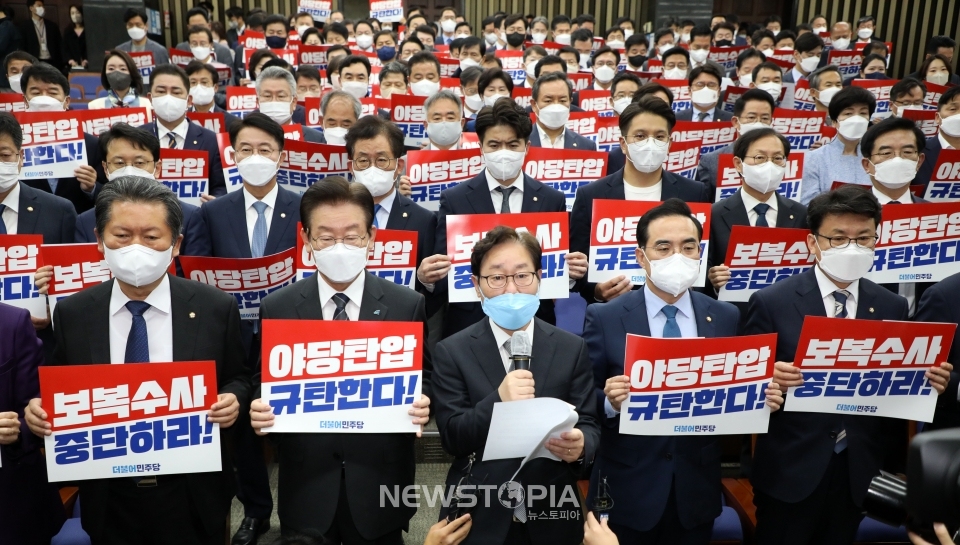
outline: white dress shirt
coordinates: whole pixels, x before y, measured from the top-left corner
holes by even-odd
[[[247,236],[251,247],[252,247],[254,230],[258,215],[257,210],[252,206],[257,200],[244,186],[243,190]],[[274,186],[261,201],[268,205],[264,212],[268,236],[272,221],[273,212],[278,192],[278,184]]]
[[[360,305],[362,301],[366,273],[362,272],[342,293],[346,294],[349,300],[345,307],[345,310],[350,321],[355,321],[359,320]],[[323,319],[331,321],[334,317],[336,309],[336,303],[332,298],[337,292],[323,278],[319,273],[315,275],[319,288],[319,296],[322,309]]]
[[[694,122],[710,122],[714,121],[714,116],[716,109],[717,105],[713,105],[715,106],[706,111],[699,110],[696,106],[692,106],[692,116],[691,120]],[[700,117],[701,114],[707,114],[701,121]]]
[[[741,197],[745,206],[750,225],[755,227],[759,214],[753,209],[762,202],[755,198],[747,192],[741,189]],[[769,226],[776,226],[778,215],[778,199],[774,191],[764,203],[770,206],[765,215],[766,220]]]
[[[794,83],[798,82],[802,79],[803,79],[807,78],[795,67],[791,69],[792,74]]]
[[[392,189],[391,191],[379,204],[381,208],[376,214],[377,226],[382,229],[387,228],[387,224],[389,219],[392,208],[396,201],[397,189]]]
[[[160,142],[162,148],[169,148],[169,140],[168,133],[173,133],[177,143],[177,149],[184,149],[184,144],[189,126],[189,121],[185,118],[177,127],[172,130],[168,130],[158,119],[156,125]]]
[[[20,183],[17,182],[0,204],[4,205],[3,211],[0,215],[5,226],[7,234],[13,235],[17,234],[17,229],[19,208]]]
[[[643,188],[632,186],[624,180],[624,186],[625,200],[630,201],[661,201],[662,189],[662,179],[655,184],[649,187]]]
[[[550,149],[564,149],[564,143],[566,128],[564,127],[556,140],[551,140],[539,123],[537,123],[536,126],[539,136],[541,145],[540,147]]]
[[[951,145],[947,142],[942,133],[942,132],[938,131],[938,139],[941,145],[942,149],[956,149]]]
[[[148,350],[150,362],[161,363],[174,361],[172,345],[173,337],[173,328],[171,306],[171,294],[169,277],[165,274],[162,281],[144,300],[151,306],[143,315],[148,333]],[[126,347],[133,320],[132,315],[125,305],[131,300],[121,290],[118,281],[114,280],[109,305],[109,340],[111,364],[121,364],[125,362]]]
[[[827,317],[835,317],[834,309],[835,301],[833,293],[840,289],[818,266],[814,267],[817,282],[824,306]],[[847,318],[852,319],[856,318],[857,308],[857,302],[859,295],[859,280],[854,280],[845,290],[850,294],[847,298],[846,304]]]
[[[490,319],[489,323],[499,350],[504,368],[507,373],[511,372],[512,361],[510,355],[506,349],[505,343],[513,337],[501,328]],[[521,329],[527,333],[532,348],[534,330],[533,323],[533,319]]]
[[[434,142],[430,141],[426,149],[434,151],[440,150],[442,149],[436,146],[432,143]],[[460,150],[460,142],[458,139],[458,142],[453,145],[448,151]]]
[[[509,198],[509,205],[511,213],[519,213],[522,209],[524,183],[524,175],[522,169],[516,179],[506,187],[513,187],[517,189],[512,192]],[[488,169],[484,170],[495,213],[500,213],[502,202],[503,194],[495,189],[503,186],[491,175]]]
[[[915,313],[917,300],[916,295],[916,283],[910,282],[898,283],[898,294],[904,297],[908,303],[908,312],[911,317]],[[875,186],[871,188],[874,195],[882,206],[895,200],[902,204],[912,204],[913,202],[909,189],[909,185],[903,187],[903,193],[899,196],[893,199],[878,191]]]

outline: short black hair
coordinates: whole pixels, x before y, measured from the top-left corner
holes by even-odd
[[[792,39],[795,43],[797,37],[796,33],[790,30],[786,29],[782,29],[774,38],[775,45],[781,41],[785,39]]]
[[[383,119],[376,115],[368,115],[360,118],[350,128],[345,137],[345,144],[349,157],[352,161],[356,142],[362,140],[371,140],[381,135],[387,138],[394,159],[401,158],[405,153],[403,132],[393,123]]]
[[[366,56],[355,55],[351,54],[340,61],[337,67],[337,74],[341,73],[343,69],[355,64],[360,64],[364,66],[367,76],[369,77],[371,70],[370,62]]]
[[[621,58],[619,51],[613,49],[608,46],[604,45],[596,50],[593,54],[593,58],[594,60],[602,54],[613,54],[616,59],[616,65],[619,65]],[[614,69],[616,70],[616,66]]]
[[[274,52],[269,49],[258,49],[251,54],[248,60],[247,66],[247,70],[250,75],[254,75],[253,73],[256,66],[262,61],[264,57],[269,57],[273,59],[279,58]]]
[[[952,101],[956,96],[960,95],[960,86],[954,86],[948,88],[941,96],[938,102],[938,110]]]
[[[890,117],[870,127],[862,137],[859,144],[861,153],[864,158],[870,158],[874,151],[874,144],[877,138],[890,132],[903,130],[912,132],[916,140],[916,146],[919,153],[923,152],[925,145],[926,138],[922,130],[918,127],[914,121],[901,117]]]
[[[123,20],[125,24],[134,18],[139,17],[145,25],[148,21],[147,15],[144,10],[139,8],[128,8],[124,13]]]
[[[915,88],[920,87],[922,96],[926,96],[927,91],[926,87],[921,80],[911,77],[906,77],[893,85],[890,90],[890,99],[893,101],[899,100],[903,96],[908,94]]]
[[[255,128],[267,133],[277,142],[279,150],[283,151],[284,145],[284,132],[281,126],[275,121],[266,115],[259,112],[254,112],[247,115],[231,125],[229,129],[229,137],[231,146],[236,146],[236,142],[239,132],[245,128]]]
[[[754,88],[749,90],[739,97],[735,102],[733,115],[738,118],[742,115],[747,103],[751,101],[761,101],[767,103],[770,107],[772,115],[776,107],[776,104],[772,96],[767,92],[761,89]]]
[[[649,229],[650,225],[653,221],[667,217],[678,216],[689,218],[695,224],[698,234],[698,241],[702,240],[703,234],[703,225],[694,217],[690,208],[687,203],[677,198],[670,198],[659,205],[649,210],[643,214],[637,224],[636,231],[636,236],[638,247],[645,247],[649,238]]]
[[[436,39],[437,34],[436,30],[433,26],[429,25],[418,25],[414,30],[413,34],[420,33],[429,34]]]
[[[325,41],[329,41],[329,34],[337,34],[341,36],[346,40],[349,36],[349,32],[346,27],[346,26],[341,23],[333,23],[325,26],[324,31],[324,37]]]
[[[5,73],[9,70],[9,66],[11,62],[16,60],[29,62],[31,64],[36,64],[40,62],[37,58],[25,51],[17,50],[8,54],[4,59],[4,67]]]
[[[504,19],[504,29],[512,25],[517,22],[522,22],[524,25],[525,31],[529,25],[524,16],[520,14],[512,14]]]
[[[715,36],[718,29],[723,29],[728,30],[733,33],[735,40],[737,32],[737,28],[734,24],[727,22],[723,22],[713,27],[711,36],[712,40]]]
[[[680,55],[684,57],[687,63],[691,62],[690,61],[690,55],[688,50],[682,47],[673,47],[662,54],[661,59],[665,62],[668,57],[676,55]]]
[[[576,18],[577,25],[581,25],[584,23],[591,23],[595,24],[597,19],[591,14],[587,13],[583,13]]]
[[[704,36],[708,37],[712,39],[713,32],[708,25],[697,25],[690,31],[690,42],[692,43],[695,38],[700,36]]]
[[[886,54],[889,53],[885,42],[880,41],[876,40],[872,40],[863,47],[861,54],[865,56],[875,53],[882,56],[882,57],[886,57]],[[878,51],[882,51],[884,53],[876,53]]]
[[[551,22],[551,30],[555,30],[558,25],[564,23],[571,24],[571,20],[568,16],[561,14],[557,14],[559,15],[554,16]]]
[[[643,33],[638,32],[633,34],[625,40],[625,52],[628,52],[631,47],[635,45],[642,45],[647,48],[649,48],[649,42],[646,37]]]
[[[508,92],[512,94],[514,85],[511,77],[501,69],[497,68],[490,68],[483,71],[478,81],[478,91],[481,96],[483,95],[486,88],[493,81],[498,79],[502,80],[507,88]]]
[[[289,19],[282,15],[277,14],[273,14],[265,18],[263,25],[265,31],[267,26],[277,24],[282,24],[286,33],[289,31]]]
[[[528,113],[511,98],[506,97],[497,100],[493,107],[485,106],[476,114],[475,129],[482,146],[487,129],[497,126],[507,126],[514,130],[516,137],[524,142],[528,141],[532,128],[532,122]]]
[[[153,132],[147,131],[137,127],[133,127],[126,123],[115,123],[106,131],[100,134],[98,143],[99,151],[103,161],[107,161],[108,153],[110,144],[115,140],[125,140],[138,149],[151,152],[154,162],[160,161],[160,150],[161,148],[159,140]]]
[[[150,80],[151,84],[151,90],[159,75],[170,75],[180,77],[186,90],[189,91],[190,88],[189,79],[184,69],[176,65],[169,63],[165,63],[156,66],[151,74]]]
[[[300,200],[300,215],[302,227],[305,233],[310,234],[311,220],[311,214],[319,207],[325,205],[352,204],[361,208],[365,216],[366,230],[368,234],[373,224],[374,210],[374,198],[366,187],[360,183],[351,183],[341,176],[329,176],[307,188]]]
[[[674,98],[672,91],[668,88],[656,82],[648,82],[648,83],[641,85],[639,89],[634,93],[633,102],[637,102],[644,97],[648,96],[652,96],[656,93],[661,92],[665,94],[668,98],[668,105],[672,105]]]
[[[209,42],[213,45],[213,39],[211,30],[204,26],[198,25],[194,25],[189,27],[186,33],[187,40],[189,40],[189,37],[194,34],[201,33],[206,34]]]
[[[20,150],[22,146],[23,138],[22,127],[11,112],[0,112],[0,136],[6,135],[11,137],[17,149]]]
[[[819,194],[810,201],[807,211],[807,222],[813,234],[818,234],[823,221],[828,215],[836,215],[853,214],[873,219],[876,227],[881,223],[881,205],[869,187],[853,184],[845,184],[834,190]]]
[[[752,72],[752,76],[755,83],[758,78],[759,74],[761,70],[770,70],[776,72],[780,74],[782,79],[783,72],[780,67],[775,63],[771,61],[764,61],[756,66]]]
[[[706,74],[716,78],[718,85],[722,83],[724,78],[723,72],[719,66],[712,62],[707,62],[702,65],[696,67],[691,70],[688,76],[688,82],[691,87],[698,76]]]
[[[219,84],[219,74],[215,67],[211,64],[205,64],[198,60],[193,60],[185,67],[185,71],[188,77],[193,75],[201,71],[206,71],[210,76],[215,87]]]
[[[535,68],[534,73],[534,78],[539,78],[541,74],[543,66],[557,65],[561,65],[565,75],[566,71],[566,62],[557,55],[547,55],[540,59]]]
[[[572,100],[573,89],[572,84],[564,72],[551,72],[540,77],[537,77],[532,87],[532,98],[535,103],[538,99],[539,93],[543,85],[547,83],[558,81],[564,82],[568,92],[568,99]]]
[[[210,15],[208,11],[204,8],[200,7],[194,7],[187,12],[185,18],[188,22],[190,18],[196,15],[202,15],[207,22],[211,21],[210,20]]]
[[[797,37],[794,43],[794,49],[799,53],[803,53],[810,52],[820,47],[820,48],[824,47],[824,41],[820,36],[812,32],[809,32]]]
[[[460,48],[461,52],[465,49],[470,49],[479,46],[479,50],[481,57],[486,54],[486,50],[487,50],[485,41],[475,36],[467,36],[469,37],[462,38],[462,42]]]
[[[315,66],[309,65],[301,65],[296,69],[295,79],[304,78],[317,82],[322,84],[323,82],[319,70]]]
[[[652,114],[661,117],[667,121],[668,127],[668,132],[672,132],[676,122],[676,117],[670,105],[658,98],[653,96],[644,96],[626,107],[620,115],[619,120],[619,125],[622,135],[626,135],[633,119],[637,116],[646,113]]]
[[[65,96],[69,96],[70,92],[70,86],[69,82],[62,72],[51,65],[44,62],[38,62],[27,67],[22,71],[21,80],[21,89],[26,92],[30,79],[33,79],[42,83],[53,84],[58,85],[63,91]]]
[[[441,67],[439,62],[435,56],[429,51],[421,51],[421,52],[414,54],[407,63],[408,69],[412,70],[412,67],[417,64],[431,64],[436,67],[438,76],[441,74]]]
[[[743,160],[746,156],[751,145],[755,142],[765,137],[774,136],[778,138],[783,146],[785,157],[789,156],[791,149],[789,141],[781,134],[773,128],[760,128],[746,133],[742,135],[735,141],[733,151],[733,156]],[[759,92],[766,94],[763,90]]]
[[[656,31],[654,35],[654,40],[653,44],[655,48],[656,45],[662,37],[667,36],[673,37],[674,35],[673,31],[669,28],[663,28]]]
[[[473,66],[461,71],[459,78],[460,84],[462,87],[466,87],[469,83],[478,81],[484,69],[478,66]],[[382,70],[381,72],[381,80],[384,76]]]
[[[765,38],[769,38],[774,41],[774,46],[776,43],[776,38],[771,31],[765,28],[761,28],[755,32],[751,36],[751,43],[753,44],[752,48],[757,48],[759,43]]]
[[[634,73],[630,71],[625,70],[617,73],[612,81],[610,91],[612,97],[616,92],[617,86],[622,82],[627,81],[635,83],[639,89],[643,84],[639,77]]]
[[[738,56],[735,65],[738,70],[742,67],[743,63],[750,59],[755,58],[759,58],[762,62],[766,61],[766,56],[757,49],[753,47],[750,47],[741,52]]]
[[[928,41],[924,52],[928,55],[933,55],[937,54],[939,49],[946,48],[955,49],[957,45],[956,40],[947,36],[932,36]]]
[[[872,62],[876,60],[882,61],[884,64],[884,74],[886,71],[886,58],[878,54],[867,54],[863,56],[860,68],[861,72],[865,70],[868,65]]]
[[[565,45],[558,50],[557,55],[559,58],[560,53],[570,53],[575,54],[578,64],[580,60],[580,52],[575,48],[571,45]]]
[[[527,231],[519,231],[509,226],[499,225],[487,232],[485,236],[473,246],[470,263],[472,275],[479,278],[481,273],[481,267],[484,259],[492,249],[501,244],[510,243],[520,244],[528,253],[536,272],[542,268],[542,248],[536,238]]]
[[[864,104],[868,106],[869,116],[871,119],[876,109],[876,98],[871,92],[863,88],[850,85],[842,89],[831,100],[828,107],[830,118],[835,121],[843,110],[858,104]]]
[[[225,16],[228,18],[238,18],[242,20],[245,19],[243,9],[239,7],[234,6],[226,9],[225,12]]]
[[[588,41],[593,42],[594,38],[594,34],[589,29],[583,28],[578,28],[577,30],[571,33],[571,45],[579,41]]]

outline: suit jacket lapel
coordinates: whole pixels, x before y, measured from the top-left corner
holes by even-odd
[[[615,175],[610,177],[607,182],[608,186],[607,194],[602,198],[623,200],[625,199],[624,182],[624,170],[622,169]],[[625,155],[625,160],[629,161],[629,159]]]
[[[803,219],[802,214],[794,208],[792,202],[778,194],[777,193],[778,206],[779,208],[777,218],[776,227],[791,227],[795,228],[800,226]]]
[[[90,347],[90,362],[94,364],[104,364],[111,363],[109,323],[109,306],[114,280],[110,279],[105,285],[104,289],[94,291],[92,287],[88,293],[92,301],[90,305],[90,319],[86,321]]]
[[[539,135],[539,131],[536,124],[534,122],[533,127],[531,132],[529,140],[532,147],[541,147],[541,141]]]
[[[247,228],[246,211],[244,207],[244,201],[243,189],[236,192],[235,202],[230,205],[227,209],[229,217],[228,225],[233,227],[230,231],[237,246],[238,255],[242,258],[251,258],[252,256],[249,239],[247,233]]]
[[[35,197],[34,191],[40,191],[21,183],[20,188],[19,206],[17,226],[17,232],[20,234],[32,234],[37,233],[37,224],[43,210],[41,204]]]
[[[381,321],[387,319],[388,308],[382,300],[384,295],[379,278],[369,273],[363,273],[366,275],[364,285],[362,301],[360,305],[359,321]]]
[[[296,205],[295,199],[292,194],[282,188],[278,188],[278,194],[273,213],[270,227],[264,251],[264,255],[271,255],[281,251],[280,244],[284,234],[294,219],[294,208]]]
[[[577,145],[573,131],[568,130],[564,130],[564,149],[577,149]]]
[[[811,269],[801,274],[803,281],[802,285],[797,288],[797,294],[801,296],[794,302],[797,310],[803,317],[807,315],[825,317],[827,316],[822,297],[820,295],[814,268]]]
[[[534,319],[533,326],[535,330],[533,341],[532,352],[531,370],[534,374],[535,378],[535,396],[540,397],[543,393],[543,389],[547,383],[546,377],[552,368],[551,362],[553,362],[556,345],[552,338],[552,332],[545,330],[537,319]]]
[[[173,332],[173,356],[175,361],[191,361],[194,356],[198,330],[194,321],[196,316],[204,314],[205,309],[195,307],[193,300],[194,294],[188,282],[184,282],[172,276],[170,279],[171,305]]]
[[[621,318],[625,333],[646,336],[651,336],[651,332],[646,312],[644,289],[629,292],[625,297],[629,298],[622,303],[623,311]],[[635,297],[631,294],[637,294]]]
[[[492,388],[496,389],[502,383],[506,373],[495,338],[492,332],[489,318],[485,318],[474,326],[474,331],[471,336],[478,341],[469,345],[480,367],[488,379]]]
[[[388,218],[387,225],[383,228],[401,230],[405,230],[407,226],[408,218],[403,216],[404,209],[407,207],[408,203],[405,201],[403,196],[397,193]]]
[[[694,297],[694,293],[690,292],[691,299],[697,325],[697,332],[700,337],[710,338],[716,336],[716,325],[717,317],[712,310],[712,300],[704,300],[700,298]]]
[[[861,281],[859,284],[859,290],[857,304],[857,308],[856,319],[875,319],[874,308],[874,302],[876,295],[872,285]]]
[[[322,307],[320,301],[318,282],[323,280],[319,277],[318,273],[306,279],[297,282],[293,285],[300,286],[300,294],[302,298],[296,305],[296,311],[299,318],[306,320],[323,320]]]
[[[728,230],[732,230],[732,226],[737,225],[750,225],[747,213],[740,191],[739,191],[725,200],[723,206],[725,211],[721,213],[721,217]],[[782,214],[778,214],[778,224],[779,219]]]
[[[521,212],[539,212],[542,208],[542,203],[539,195],[539,191],[542,186],[529,177],[524,172],[523,177],[523,190]]]
[[[474,212],[478,214],[485,213],[496,213],[493,203],[486,181],[486,172],[485,170],[469,182],[469,190],[467,193],[467,199],[470,202]]]
[[[201,132],[201,126],[194,123],[189,123],[188,128],[184,142],[184,149],[190,150],[199,149],[199,140]]]

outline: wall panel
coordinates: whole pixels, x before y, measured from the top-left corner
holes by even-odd
[[[641,0],[624,0],[620,1],[602,0],[465,0],[465,17],[474,25],[476,33],[480,34],[479,23],[486,17],[499,10],[514,13],[544,15],[549,19],[558,14],[568,15],[572,18],[584,13],[590,13],[597,19],[596,29],[599,34],[611,26],[616,19],[622,16],[632,17],[636,22],[640,17]]]

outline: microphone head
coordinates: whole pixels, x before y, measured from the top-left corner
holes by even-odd
[[[517,357],[517,356],[530,357],[532,352],[532,347],[529,334],[525,331],[516,331],[511,338],[511,352],[512,356]]]

